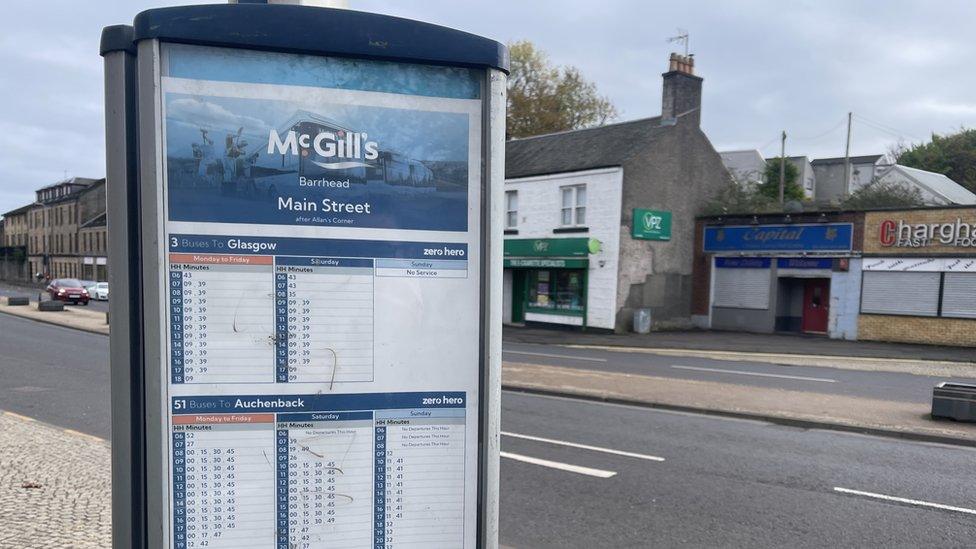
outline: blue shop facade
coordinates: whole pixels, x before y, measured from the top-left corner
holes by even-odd
[[[821,335],[839,339],[856,340],[861,286],[861,235],[863,231],[863,214],[855,212],[702,217],[697,220],[692,299],[693,322],[702,328],[763,333],[800,333]]]

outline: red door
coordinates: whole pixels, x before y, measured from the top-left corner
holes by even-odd
[[[802,320],[802,332],[826,333],[828,325],[829,305],[829,279],[809,279],[805,281]]]

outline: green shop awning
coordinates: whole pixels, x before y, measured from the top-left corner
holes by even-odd
[[[561,257],[565,258],[580,257],[585,258],[591,253],[597,253],[600,249],[600,243],[597,239],[585,238],[546,238],[542,239],[506,239],[504,243],[504,257],[508,258],[519,257]]]

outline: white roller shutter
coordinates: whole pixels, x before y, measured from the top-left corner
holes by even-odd
[[[866,271],[863,275],[861,313],[924,316],[938,316],[939,291],[941,272],[898,272]]]
[[[954,273],[950,272],[945,274],[943,294],[942,317],[976,318],[976,273]]]
[[[715,268],[714,306],[747,309],[769,309],[770,282],[770,269],[732,268]]]

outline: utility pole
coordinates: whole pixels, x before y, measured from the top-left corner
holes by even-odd
[[[851,193],[850,184],[851,177],[850,154],[851,135],[852,125],[852,112],[849,112],[848,115],[846,144],[845,149],[845,161],[844,166],[845,188],[847,193]]]
[[[779,183],[779,202],[781,206],[784,205],[785,185],[785,143],[787,135],[784,129],[781,136],[781,153],[780,160]]]

